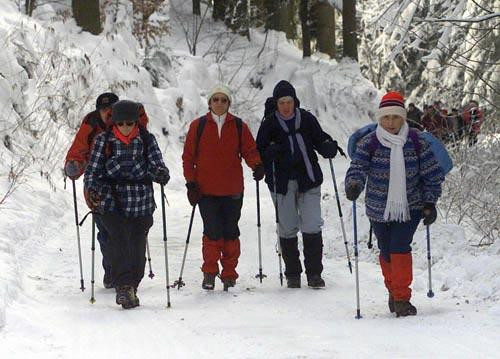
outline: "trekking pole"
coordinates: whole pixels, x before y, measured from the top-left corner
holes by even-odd
[[[276,168],[274,160],[272,164],[273,176],[273,182],[275,197],[275,220],[276,224],[277,242],[277,249],[279,264],[279,273],[280,283],[282,287],[283,285],[283,281],[282,260],[282,254],[280,242],[279,229],[279,222],[278,201],[278,196],[276,186]]]
[[[258,236],[258,240],[259,262],[259,273],[254,277],[259,278],[261,284],[263,278],[268,277],[263,273],[262,266],[262,259],[261,238],[261,232],[260,211],[260,196],[259,185],[259,181],[256,181],[256,185],[257,207],[257,220]]]
[[[152,270],[151,259],[149,243],[148,239],[146,237],[146,241],[147,257],[149,258],[147,258],[149,266],[149,278],[153,279],[154,275],[153,271]]]
[[[329,159],[330,166],[333,183],[335,192],[338,209],[341,225],[342,232],[344,240],[345,248],[348,262],[348,266],[351,274],[352,274],[352,266],[348,247],[348,243],[346,235],[341,206],[338,191],[334,169],[332,159]]]
[[[95,231],[96,233],[95,228],[96,227],[94,215],[92,215],[92,240],[91,245],[92,257],[91,264],[92,262],[91,273],[91,294],[90,303],[93,304],[95,303],[95,273]]]
[[[82,292],[85,290],[84,284],[83,273],[82,258],[81,251],[81,247],[80,234],[78,222],[78,212],[76,194],[76,186],[75,181],[76,180],[72,179],[73,194],[74,204],[75,220],[77,236],[78,254],[79,260],[80,276],[80,280],[81,286],[80,288]]]
[[[182,286],[186,286],[182,279],[183,272],[186,258],[187,254],[187,251],[192,228],[193,221],[196,207],[196,205],[194,205],[192,210],[189,227],[186,241],[184,253],[179,278],[180,279],[176,280],[172,286],[174,289],[176,286],[179,291]]]
[[[353,201],[353,215],[354,237],[354,247],[355,265],[355,269],[356,291],[356,300],[357,304],[356,319],[361,319],[362,317],[360,313],[360,308],[359,285],[359,279],[358,256],[358,252],[357,233],[357,229],[356,206],[356,201]]]
[[[170,297],[169,273],[168,258],[167,241],[166,222],[165,199],[164,190],[164,186],[165,185],[161,184],[161,188],[162,208],[163,232],[164,249],[165,255],[166,280],[167,298],[167,308],[171,308]]]
[[[432,290],[431,268],[431,258],[430,239],[430,225],[426,225],[427,239],[427,250],[428,270],[428,279],[429,289],[427,294],[428,298],[433,298],[434,294]]]

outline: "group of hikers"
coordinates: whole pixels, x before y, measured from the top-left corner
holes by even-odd
[[[460,112],[457,108],[452,108],[451,110],[445,109],[440,101],[436,101],[431,105],[425,104],[422,112],[413,102],[408,105],[407,113],[409,126],[421,130],[425,130],[431,133],[436,137],[446,143],[450,143],[454,144],[465,138],[469,146],[475,145],[478,140],[477,138],[484,120],[484,116],[482,111],[479,107],[479,103],[475,100],[470,100],[468,104],[463,107]]]
[[[323,178],[317,154],[330,160],[342,151],[332,137],[324,131],[315,116],[301,107],[294,88],[288,81],[279,81],[265,104],[266,111],[255,140],[247,124],[229,111],[232,101],[231,90],[223,85],[216,85],[208,95],[208,112],[191,122],[186,138],[182,158],[188,200],[194,210],[197,205],[203,221],[202,254],[202,289],[213,290],[218,275],[226,288],[234,287],[238,278],[237,266],[240,255],[240,231],[238,226],[244,196],[242,160],[251,168],[255,182],[265,179],[275,206],[278,239],[278,250],[284,261],[287,288],[301,288],[302,267],[298,233],[302,233],[303,259],[308,287],[323,288],[323,246],[321,206],[321,186]],[[94,215],[103,261],[104,273],[103,286],[116,289],[116,303],[127,309],[140,305],[137,290],[144,275],[148,232],[153,223],[152,213],[155,209],[152,181],[166,186],[170,177],[154,136],[147,131],[148,118],[142,104],[127,100],[120,100],[114,93],[102,93],[96,100],[96,110],[86,115],[66,158],[65,174],[74,181],[83,174],[85,198]],[[429,225],[436,220],[436,203],[440,195],[444,174],[421,131],[409,128],[403,96],[396,92],[389,92],[383,97],[377,112],[378,126],[358,141],[345,181],[346,198],[354,202],[366,187],[365,201],[367,214],[378,242],[382,272],[389,297],[389,310],[399,316],[416,315],[416,308],[410,303],[412,275],[411,243],[419,222]]]

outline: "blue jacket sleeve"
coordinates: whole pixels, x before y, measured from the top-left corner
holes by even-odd
[[[363,189],[365,185],[369,170],[371,158],[369,147],[373,133],[372,133],[362,138],[357,144],[356,149],[353,155],[350,166],[346,174],[345,183],[345,188],[355,184],[359,186],[359,188]]]
[[[423,196],[422,196],[424,203],[431,203],[435,204],[441,195],[442,190],[441,185],[444,180],[444,174],[433,153],[429,143],[421,137],[419,137],[421,147],[419,160],[420,162],[420,175],[421,179]]]
[[[105,164],[106,160],[105,155],[105,133],[102,133],[96,136],[95,143],[92,150],[89,162],[86,168],[84,178],[84,186],[85,190],[89,192],[91,191],[96,192],[101,195],[102,184],[99,179],[101,175],[105,172]]]
[[[164,163],[163,159],[162,154],[157,143],[155,136],[149,133],[150,138],[149,139],[150,143],[149,143],[147,156],[148,166],[148,174],[152,180],[156,181],[159,168],[167,168],[168,169]]]

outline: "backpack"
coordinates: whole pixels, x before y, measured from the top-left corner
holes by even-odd
[[[428,142],[433,153],[444,174],[445,175],[449,173],[453,167],[453,163],[443,143],[429,132],[421,132],[422,137]],[[348,139],[348,151],[349,157],[353,158],[356,148],[357,142],[363,137],[376,130],[377,124],[372,123],[361,128],[354,132]],[[408,136],[414,144],[417,155],[420,155],[420,143],[418,139],[418,132],[410,128]],[[372,156],[379,144],[379,140],[374,135],[369,145],[369,151]]]
[[[198,156],[199,150],[199,144],[207,121],[207,117],[203,116],[199,119],[199,123],[197,129],[195,144],[195,158],[199,157]],[[241,154],[242,132],[242,127],[243,127],[241,118],[235,117],[236,125],[238,134],[239,144],[239,149],[238,153],[240,158],[242,157]]]
[[[99,128],[102,132],[106,131],[106,126],[104,122],[100,117],[97,111],[92,112],[90,116],[86,122],[86,123],[92,127],[92,131],[88,134],[87,140],[89,147],[92,145],[94,139],[97,134]]]

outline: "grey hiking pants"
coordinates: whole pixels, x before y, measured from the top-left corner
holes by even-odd
[[[279,236],[282,238],[292,238],[297,237],[297,232],[308,233],[312,234],[320,232],[324,222],[321,216],[321,186],[315,187],[303,193],[299,192],[298,184],[296,180],[289,180],[286,195],[277,194],[279,219]],[[273,203],[276,199],[275,193],[271,192]]]

